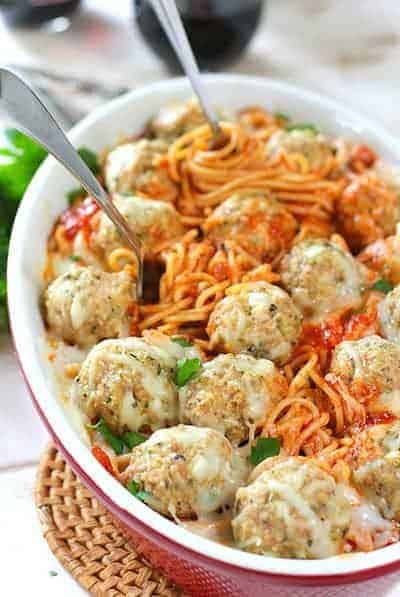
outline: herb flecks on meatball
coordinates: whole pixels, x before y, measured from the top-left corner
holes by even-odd
[[[369,412],[384,411],[390,411],[396,414],[400,414],[400,402],[399,398],[400,392],[400,347],[393,343],[376,335],[372,335],[355,341],[343,341],[334,349],[330,370],[331,374],[340,379],[347,385],[354,396],[366,401],[365,406]]]
[[[180,412],[180,418],[181,422],[203,427],[210,427],[223,433],[235,446],[249,439],[249,435],[262,427],[269,413],[275,405],[287,395],[287,382],[272,362],[266,359],[257,359],[249,355],[237,355],[227,354],[218,356],[214,359],[205,363],[199,375],[190,381],[179,390]]]
[[[342,552],[345,536],[350,526],[352,507],[333,477],[316,464],[304,458],[276,458],[270,464],[270,468],[262,472],[249,486],[238,489],[232,526],[236,545],[243,550],[258,554],[294,558],[306,558],[311,559],[331,557]]]
[[[334,243],[323,239],[303,241],[295,245],[291,251],[285,257],[281,265],[281,276],[283,285],[290,294],[296,304],[307,318],[318,322],[331,313],[348,309],[354,309],[360,307],[362,300],[363,278],[360,266],[350,253],[346,252]]]
[[[46,320],[52,331],[58,336],[67,342],[77,344],[81,346],[90,346],[103,339],[114,337],[128,336],[131,320],[129,309],[133,305],[135,290],[131,278],[126,272],[112,273],[107,273],[93,267],[76,267],[55,279],[47,288],[44,295],[44,301]]]
[[[219,205],[203,224],[203,229],[208,238],[220,243],[231,239],[236,242],[253,256],[262,260],[271,261],[288,249],[296,233],[298,227],[295,219],[287,209],[273,198],[257,193],[242,195],[236,194],[229,198]]]
[[[301,314],[288,294],[279,287],[263,282],[256,282],[232,287],[229,294],[217,304],[210,317],[207,331],[210,337],[211,346],[222,351],[234,353],[246,352],[258,357],[265,357],[279,364],[287,360],[301,333],[302,321]]]
[[[232,504],[236,490],[242,482],[247,468],[239,457],[235,455],[231,445],[225,437],[215,430],[184,425],[180,425],[167,429],[163,429],[156,432],[145,442],[133,449],[129,465],[122,475],[122,482],[127,485],[133,481],[147,494],[146,502],[159,512],[167,516],[187,519],[209,514]]]

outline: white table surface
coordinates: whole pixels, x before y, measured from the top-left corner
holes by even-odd
[[[400,2],[396,0],[362,0],[270,0],[266,17],[247,53],[233,71],[269,76],[300,84],[334,97],[383,123],[395,134],[400,134],[400,86],[398,78],[400,59]],[[73,596],[85,594],[53,557],[40,533],[32,496],[36,465],[47,439],[46,434],[32,407],[12,352],[10,340],[5,337],[0,339],[0,527],[1,531],[0,552],[2,589],[0,594],[10,596],[41,595]],[[118,85],[138,86],[167,76],[161,64],[143,44],[132,27],[129,0],[88,0],[82,12],[73,21],[70,29],[62,33],[22,31],[10,33],[0,21],[0,61],[40,66]],[[400,594],[400,575],[393,574],[383,579],[364,583],[363,588],[304,590],[302,594],[326,596],[384,595],[390,597]],[[50,576],[49,570],[57,571],[58,576]]]

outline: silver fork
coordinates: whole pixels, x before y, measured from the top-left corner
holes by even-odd
[[[70,142],[56,120],[39,97],[27,82],[11,69],[4,67],[0,67],[0,100],[3,104],[6,112],[13,118],[17,127],[44,147],[80,182],[83,187],[95,200],[115,225],[123,239],[134,252],[137,260],[138,268],[138,274],[136,282],[136,292],[137,300],[141,300],[143,296],[143,249],[140,240],[111,200],[108,194],[95,177]]]

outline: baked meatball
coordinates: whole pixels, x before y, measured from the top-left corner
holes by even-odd
[[[343,341],[334,349],[330,370],[331,374],[342,380],[349,388],[354,397],[358,395],[366,397],[367,401],[366,406],[370,412],[381,411],[390,411],[400,415],[400,402],[398,396],[400,388],[400,347],[395,344],[376,335],[371,335],[355,341]]]
[[[127,485],[134,480],[141,490],[146,492],[146,503],[162,514],[175,518],[186,519],[211,513],[224,506],[232,504],[236,490],[245,474],[246,467],[239,457],[234,454],[231,444],[223,435],[212,429],[182,425],[157,431],[145,442],[133,449],[129,465],[122,475],[122,482]]]
[[[388,519],[393,519],[400,522],[400,421],[390,424],[374,425],[355,437],[355,446],[352,452],[353,481],[362,494],[377,507],[383,516]]]
[[[388,293],[378,306],[378,315],[381,331],[384,337],[395,343],[400,344],[400,286],[398,286]]]
[[[176,424],[178,420],[178,391],[172,379],[177,360],[173,352],[168,351],[166,347],[158,347],[141,338],[130,337],[119,340],[107,340],[100,343],[91,350],[82,365],[75,383],[74,392],[79,405],[92,422],[102,417],[113,431],[119,434],[127,430],[152,430]]]
[[[381,277],[387,280],[394,285],[400,284],[400,231],[397,224],[396,234],[388,237],[384,239],[380,239],[369,245],[358,255],[357,259],[364,265],[372,270],[376,271]]]
[[[300,335],[302,326],[302,319],[301,314],[288,294],[279,287],[263,282],[243,284],[232,287],[230,293],[217,304],[210,316],[207,330],[212,348],[231,353],[247,352],[259,357],[265,357],[279,364],[287,360]]]
[[[160,198],[175,196],[177,191],[175,185],[164,170],[157,167],[157,162],[167,151],[168,147],[163,141],[142,139],[141,140],[120,145],[111,151],[107,156],[104,167],[105,182],[110,193],[128,193],[138,191]]]
[[[75,266],[72,270],[56,278],[47,288],[44,295],[44,303],[46,320],[51,331],[67,342],[84,346],[89,346],[105,338],[128,336],[131,321],[130,308],[134,302],[135,289],[130,276],[126,272],[114,273],[107,273],[93,267],[81,267]]]
[[[182,135],[200,126],[205,123],[205,118],[197,100],[193,98],[185,102],[173,102],[166,105],[161,108],[158,114],[154,117],[150,123],[150,130],[153,135],[169,143],[173,142]]]
[[[304,458],[281,458],[272,459],[269,469],[262,471],[257,478],[246,487],[240,488],[237,492],[232,527],[236,545],[243,550],[258,554],[290,558],[305,558],[309,559],[324,558],[336,555],[342,552],[344,537],[349,528],[351,520],[351,505],[333,477],[311,460]]]
[[[205,363],[199,375],[190,381],[179,390],[180,413],[180,421],[203,427],[208,427],[220,431],[235,445],[242,443],[252,434],[263,425],[270,410],[282,399],[287,395],[287,382],[272,362],[266,359],[257,359],[248,355],[239,355],[225,354]]]
[[[396,225],[400,218],[400,206],[399,199],[395,192],[378,177],[373,173],[367,172],[353,179],[351,183],[344,189],[336,204],[336,214],[339,228],[352,250],[359,251],[376,240],[394,234]]]
[[[144,250],[148,253],[159,243],[173,239],[183,233],[183,227],[179,215],[173,206],[166,202],[142,198],[134,196],[116,196],[114,203],[143,243]],[[93,232],[91,240],[92,247],[108,255],[114,249],[122,246],[122,240],[115,226],[104,212],[101,212],[97,229]]]
[[[297,227],[296,221],[289,211],[274,199],[257,193],[242,196],[238,193],[224,201],[208,218],[203,225],[203,229],[207,237],[221,243],[227,240],[233,240],[251,254],[263,261],[272,261],[283,251],[288,249],[296,233]]]
[[[273,158],[281,153],[292,154],[299,154],[307,160],[310,170],[314,171],[320,169],[333,154],[333,148],[327,139],[322,134],[317,134],[311,129],[297,129],[290,131],[286,131],[280,130],[273,134],[269,140],[266,148],[268,157]]]
[[[360,266],[352,256],[330,241],[316,239],[301,242],[295,245],[289,254],[285,256],[281,265],[281,278],[283,284],[292,297],[297,306],[301,309],[305,317],[318,321],[324,319],[328,314],[346,308],[357,308],[361,305],[363,280]]]

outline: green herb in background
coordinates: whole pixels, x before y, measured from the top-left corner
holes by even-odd
[[[37,169],[47,155],[45,150],[29,138],[15,129],[7,128],[0,134],[0,331],[4,331],[7,327],[7,320],[6,271],[9,241],[13,223],[19,203],[25,191]]]
[[[178,360],[174,379],[175,384],[180,387],[184,386],[187,382],[195,376],[201,367],[201,361],[197,357],[192,359],[186,359]]]
[[[385,294],[386,294],[393,290],[393,286],[391,283],[384,279],[378,279],[371,287],[371,289],[374,290],[381,292]]]
[[[256,443],[251,449],[250,460],[251,464],[257,465],[267,458],[279,455],[280,451],[280,442],[279,438],[259,438]]]

